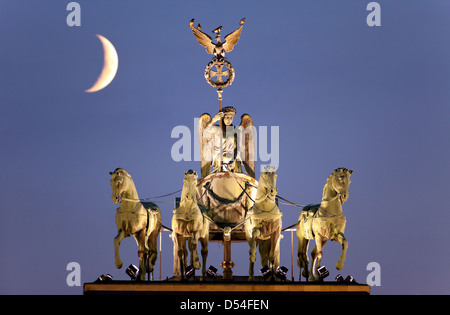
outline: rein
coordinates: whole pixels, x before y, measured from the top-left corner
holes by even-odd
[[[238,180],[243,180],[235,176],[233,172],[230,172],[230,173],[236,181],[241,189],[243,190],[250,200],[254,203],[257,201],[262,200],[260,199],[256,199],[256,201],[247,193],[246,189],[242,187]],[[297,204],[288,200],[277,194],[276,197],[288,203],[282,203],[282,204],[294,206],[300,208],[302,208],[306,206],[306,204]],[[252,186],[256,188],[258,187],[249,182],[246,181],[246,185]],[[266,193],[266,196],[262,198],[268,198],[272,200]]]
[[[120,203],[123,200],[128,201],[132,201],[137,202],[137,201],[141,202],[150,200],[157,199],[173,195],[182,191],[182,189],[181,189],[174,192],[167,194],[159,196],[147,198],[137,199],[133,199],[122,197],[120,197]]]
[[[270,212],[275,209],[276,206],[277,208],[277,205],[274,201],[274,206],[269,210],[265,210],[257,208],[256,206],[255,208],[255,204],[252,208],[252,209],[259,210],[261,214],[261,212],[267,213]],[[258,215],[254,213],[252,214],[250,215]]]

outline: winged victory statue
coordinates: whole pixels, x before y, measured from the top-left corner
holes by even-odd
[[[233,172],[242,173],[242,164],[248,176],[255,177],[255,133],[252,118],[247,114],[242,114],[240,126],[236,128],[231,124],[237,110],[233,107],[229,106],[224,108],[212,118],[208,113],[202,114],[198,123],[198,129],[199,145],[201,156],[201,175],[204,177],[210,174],[212,165],[214,171],[221,170],[221,167]],[[214,125],[217,120],[221,120],[221,126]]]

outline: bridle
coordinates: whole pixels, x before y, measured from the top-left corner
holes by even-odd
[[[334,188],[332,184],[333,179],[331,178],[326,184],[328,188],[328,185],[331,185],[331,188],[336,192],[336,196],[329,200],[322,199],[322,202],[331,202],[339,198],[340,204],[343,205],[344,201],[342,199],[343,195]]]

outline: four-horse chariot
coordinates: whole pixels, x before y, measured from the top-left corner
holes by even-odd
[[[206,272],[206,260],[209,242],[220,242],[224,245],[223,278],[228,280],[232,279],[231,242],[248,242],[250,247],[249,256],[250,263],[249,280],[253,280],[253,269],[257,250],[259,246],[262,267],[271,270],[272,278],[279,263],[279,245],[282,222],[282,214],[278,207],[275,168],[267,167],[262,170],[259,180],[255,180],[255,131],[251,117],[247,114],[241,115],[241,124],[236,129],[232,124],[236,109],[230,106],[222,108],[222,90],[234,80],[234,69],[225,57],[225,52],[231,51],[239,39],[245,19],[241,19],[239,28],[225,37],[225,43],[221,41],[220,27],[216,29],[216,43],[214,44],[209,36],[193,26],[194,19],[189,24],[197,40],[214,58],[204,73],[208,83],[217,88],[219,99],[219,112],[213,118],[207,113],[201,115],[198,124],[201,178],[192,170],[186,171],[180,198],[173,211],[172,224],[174,247],[174,275],[184,278],[186,273],[188,249],[191,253],[191,267],[197,269],[201,266],[197,251],[198,242],[200,242],[203,262],[202,277]],[[342,254],[336,266],[340,270],[344,263],[348,243],[344,236],[345,222],[341,206],[347,199],[351,171],[342,168],[334,171],[329,177],[325,186],[321,204],[305,207],[300,215],[297,225],[297,236],[299,240],[298,265],[306,278],[310,275],[314,277],[322,256],[322,248],[329,239],[342,243]],[[131,177],[124,169],[119,168],[111,173],[112,200],[122,205],[117,209],[116,218],[118,233],[114,241],[116,265],[119,269],[122,265],[119,254],[119,245],[123,238],[134,235],[139,247],[138,254],[141,273],[139,279],[144,280],[146,271],[151,273],[157,257],[156,239],[162,225],[161,212],[156,204],[141,202]],[[316,245],[312,252],[314,262],[309,273],[308,268],[307,246],[310,239],[315,239]],[[212,77],[217,77],[217,81],[212,81]],[[210,70],[214,65],[217,71]],[[213,125],[220,120],[219,126]],[[229,78],[223,82],[223,77]]]

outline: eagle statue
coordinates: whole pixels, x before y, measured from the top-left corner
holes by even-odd
[[[190,20],[189,26],[200,45],[205,46],[207,53],[213,54],[214,56],[220,60],[225,58],[225,52],[231,52],[236,44],[238,43],[242,30],[245,19],[244,17],[239,23],[240,27],[231,33],[224,37],[224,41],[225,40],[222,44],[221,37],[221,30],[222,26],[220,26],[213,31],[216,35],[215,37],[216,43],[214,43],[211,37],[205,33],[200,30],[201,28],[199,23],[196,29],[194,26],[194,19]]]

